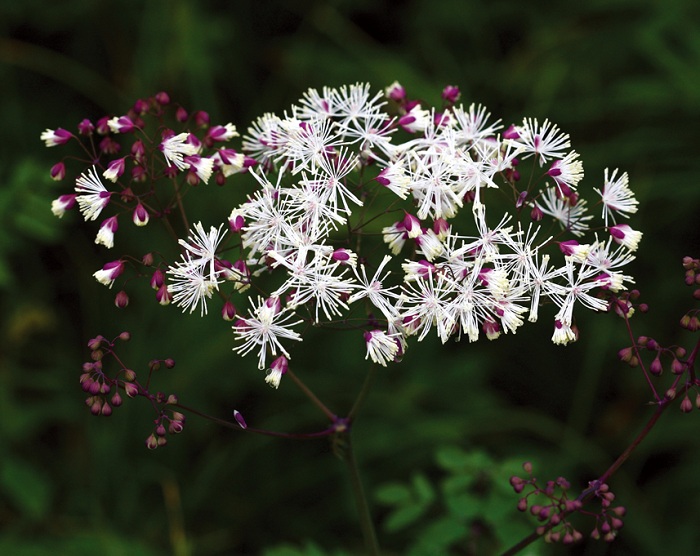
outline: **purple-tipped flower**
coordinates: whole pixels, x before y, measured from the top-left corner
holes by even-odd
[[[392,335],[388,335],[384,331],[376,329],[377,330],[368,331],[364,333],[364,337],[366,344],[367,351],[365,359],[370,358],[374,362],[386,367],[387,363],[395,360],[399,352],[399,343]]]
[[[357,255],[351,251],[347,249],[343,248],[337,248],[330,257],[335,261],[338,262],[342,265],[346,265],[355,266],[357,259]]]
[[[238,209],[234,209],[231,213],[228,220],[230,229],[232,232],[237,233],[241,232],[245,225],[245,221],[241,211]]]
[[[112,248],[114,245],[114,235],[118,228],[117,216],[115,215],[104,220],[101,225],[95,240],[95,244],[101,244],[108,248]]]
[[[637,248],[643,234],[641,232],[634,230],[627,224],[620,224],[609,227],[609,231],[615,242],[624,246],[631,251],[635,251]]]
[[[422,230],[418,218],[412,215],[405,211],[405,217],[402,222],[404,228],[409,238],[415,238],[422,234]]]
[[[386,87],[385,92],[385,96],[391,100],[401,103],[406,99],[406,92],[404,88],[398,81],[394,81],[390,86]]]
[[[124,264],[121,260],[117,260],[105,264],[102,269],[93,274],[97,281],[111,288],[114,282],[124,271]]]
[[[132,215],[132,220],[136,226],[144,226],[148,224],[149,220],[149,214],[145,207],[139,202],[135,208]]]
[[[233,124],[229,123],[224,126],[218,125],[210,128],[207,133],[207,138],[214,142],[221,142],[230,140],[230,139],[239,135],[236,130],[236,128]]]
[[[53,201],[51,207],[52,213],[56,216],[60,218],[64,215],[65,211],[70,210],[75,205],[76,201],[76,194],[67,194],[61,196]]]
[[[288,359],[283,355],[275,359],[268,370],[265,379],[266,383],[270,384],[273,388],[278,389],[282,376],[288,372]]]
[[[120,158],[114,160],[110,162],[107,169],[103,173],[103,177],[109,181],[116,182],[118,178],[122,176],[124,172],[125,168],[125,158]]]
[[[46,146],[51,147],[61,145],[67,143],[73,136],[70,132],[61,128],[55,130],[47,129],[40,135],[40,139],[45,142]]]
[[[129,117],[125,116],[121,116],[112,118],[107,121],[108,128],[114,133],[129,133],[135,129],[135,125]]]

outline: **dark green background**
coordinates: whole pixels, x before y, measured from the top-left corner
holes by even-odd
[[[89,336],[112,335],[128,328],[135,337],[124,353],[137,367],[156,357],[175,357],[178,366],[158,374],[164,390],[178,392],[183,402],[226,418],[235,407],[257,426],[290,431],[320,430],[325,424],[288,381],[276,393],[265,386],[253,363],[233,357],[230,331],[216,319],[172,319],[176,310],[154,307],[147,291],[134,295],[126,312],[114,309],[110,292],[90,276],[104,261],[104,252],[92,244],[95,231],[72,214],[59,221],[49,213],[50,201],[70,188],[48,180],[48,169],[62,154],[44,148],[38,137],[45,128],[74,127],[81,118],[124,113],[136,98],[164,90],[184,106],[210,111],[214,123],[234,122],[241,129],[262,112],[282,112],[308,88],[368,81],[377,90],[398,79],[412,96],[437,102],[443,85],[459,85],[464,103],[481,102],[506,122],[548,117],[569,133],[587,171],[581,190],[601,186],[604,167],[627,170],[641,210],[631,223],[646,234],[631,269],[652,311],[638,319],[636,333],[653,336],[663,344],[693,340],[676,325],[688,305],[690,290],[682,285],[681,257],[700,254],[697,135],[700,121],[700,4],[692,1],[485,2],[432,0],[303,2],[283,0],[248,2],[161,0],[87,1],[0,0],[0,331],[0,552],[11,554],[257,554],[285,543],[358,553],[362,545],[343,469],[324,441],[296,443],[232,433],[193,417],[168,447],[150,453],[143,446],[153,418],[143,403],[128,402],[108,420],[90,417],[77,383]],[[617,350],[627,344],[621,320],[591,314],[580,320],[581,341],[569,348],[552,347],[547,319],[495,344],[452,344],[439,350],[434,340],[411,348],[404,363],[382,371],[355,429],[355,442],[370,494],[389,481],[409,482],[418,470],[437,483],[436,450],[448,444],[501,461],[534,461],[541,477],[567,476],[578,489],[602,472],[638,431],[651,410],[642,376],[616,361]],[[621,539],[611,546],[588,542],[575,549],[535,547],[535,552],[590,554],[692,554],[699,545],[698,418],[672,408],[611,484],[629,513]],[[356,349],[337,342],[328,354],[307,353],[294,361],[299,373],[339,414],[348,409],[367,369]],[[411,529],[392,534],[381,527],[387,508],[376,505],[380,539],[388,554],[404,554],[413,537]],[[237,192],[214,189],[219,212]],[[453,554],[473,554],[467,544]]]

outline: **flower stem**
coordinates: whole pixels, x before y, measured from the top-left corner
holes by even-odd
[[[287,374],[307,397],[328,417],[330,421],[334,423],[337,421],[337,417],[306,385],[297,375],[290,370],[287,370]]]
[[[337,455],[344,461],[350,475],[351,485],[359,518],[361,528],[367,554],[373,556],[380,556],[380,551],[366,495],[362,483],[350,436],[350,427],[342,433],[342,447],[336,451]]]

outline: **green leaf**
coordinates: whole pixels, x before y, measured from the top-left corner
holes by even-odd
[[[422,474],[415,474],[412,479],[412,483],[419,502],[427,504],[431,502],[435,499],[435,491],[434,489],[426,477]]]
[[[391,513],[385,522],[384,525],[385,530],[389,532],[396,532],[412,524],[425,514],[427,506],[423,505],[412,505],[410,506],[406,506]]]
[[[377,490],[375,496],[376,499],[379,503],[387,505],[403,505],[411,499],[411,494],[408,488],[404,485],[397,483],[390,483],[380,486]]]

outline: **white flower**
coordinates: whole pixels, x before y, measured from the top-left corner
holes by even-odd
[[[605,170],[603,191],[593,189],[601,196],[603,205],[603,216],[605,220],[605,226],[608,227],[608,217],[615,223],[615,213],[620,213],[623,217],[628,218],[630,214],[636,213],[638,202],[634,197],[633,193],[629,188],[629,180],[628,175],[625,171],[618,179],[616,168],[609,176],[607,168]]]
[[[243,343],[233,349],[244,356],[254,349],[259,347],[258,358],[258,369],[264,369],[268,349],[274,357],[280,352],[289,360],[290,356],[279,340],[284,339],[302,341],[301,336],[290,328],[303,321],[288,322],[293,318],[293,314],[287,313],[285,309],[280,308],[279,301],[275,298],[269,298],[265,300],[258,296],[257,305],[253,304],[251,316],[247,318],[242,318],[233,326],[234,336]]]
[[[393,291],[396,287],[392,287],[384,288],[383,283],[389,275],[391,271],[388,271],[383,275],[384,268],[393,258],[386,254],[371,279],[367,279],[366,269],[364,264],[359,265],[360,273],[356,268],[352,268],[360,285],[357,287],[358,291],[349,298],[348,303],[353,303],[358,300],[367,297],[373,305],[378,308],[389,322],[393,321],[397,318],[398,314],[390,299],[396,299],[400,296]]]
[[[540,198],[542,203],[535,203],[543,213],[551,216],[558,220],[564,229],[568,230],[573,234],[577,236],[582,236],[589,228],[588,221],[592,219],[592,215],[586,215],[586,201],[582,199],[578,199],[575,205],[572,206],[568,197],[562,198],[558,197],[555,191],[556,188],[547,188]]]
[[[160,149],[163,153],[169,166],[173,164],[180,170],[186,170],[190,165],[183,160],[183,156],[191,156],[197,154],[199,148],[188,141],[190,135],[187,131],[176,135],[170,136],[160,144]]]
[[[367,353],[365,359],[370,358],[374,362],[386,367],[387,362],[393,362],[399,352],[399,344],[395,338],[381,330],[373,330],[365,333],[364,336],[366,343]]]
[[[562,158],[564,150],[570,148],[570,143],[568,134],[562,133],[557,126],[547,120],[540,126],[537,120],[525,118],[521,129],[519,129],[520,137],[519,142],[523,143],[525,155],[521,158],[527,158],[533,154],[539,157],[539,163],[541,167],[546,161],[552,158]]]
[[[86,221],[95,220],[110,201],[110,193],[101,182],[93,165],[92,169],[88,169],[87,174],[83,173],[77,178],[76,183],[75,190],[78,194],[76,199],[80,210]]]
[[[624,224],[619,224],[609,228],[610,233],[615,242],[625,247],[631,251],[635,251],[637,249],[642,237],[642,232],[634,230],[628,225]]]
[[[189,235],[187,240],[179,240],[180,245],[185,249],[180,262],[168,268],[167,274],[171,282],[168,286],[168,290],[173,296],[173,302],[178,306],[183,308],[183,312],[187,310],[191,313],[199,305],[201,317],[207,313],[206,299],[211,297],[223,280],[221,273],[216,267],[216,250],[225,232],[221,233],[222,225],[218,229],[211,226],[209,233],[205,232],[201,223],[196,223]]]

